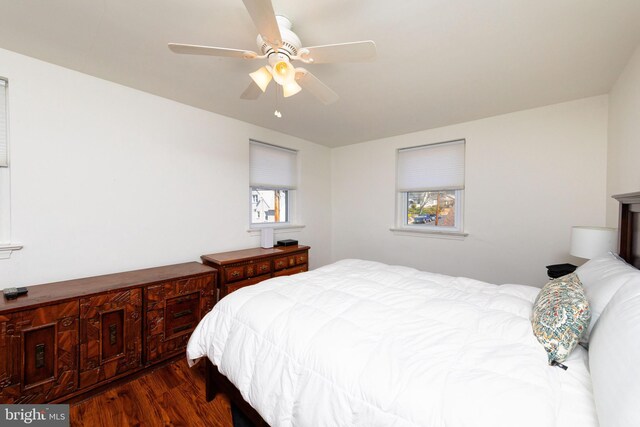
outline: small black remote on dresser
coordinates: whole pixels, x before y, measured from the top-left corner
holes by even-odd
[[[20,296],[28,293],[28,291],[26,287],[21,287],[19,288],[13,287],[9,288],[7,288],[3,289],[3,293],[5,298],[9,300],[16,299]]]

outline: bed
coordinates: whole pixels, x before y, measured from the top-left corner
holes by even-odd
[[[203,357],[207,365],[207,399],[222,391],[257,425],[290,426],[569,426],[640,426],[634,405],[640,397],[639,345],[640,323],[640,272],[612,254],[578,269],[596,319],[590,327],[589,346],[577,346],[563,363],[567,370],[549,365],[546,352],[532,333],[532,309],[540,289],[516,284],[495,285],[471,279],[446,276],[364,260],[344,260],[303,274],[275,279],[234,292],[220,301],[195,329],[186,351],[190,364]],[[621,202],[620,257],[638,267],[640,192],[615,197]]]

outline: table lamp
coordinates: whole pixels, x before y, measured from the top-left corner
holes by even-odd
[[[617,230],[614,228],[582,226],[574,226],[572,229],[570,254],[576,257],[582,258],[591,259],[604,254],[610,251],[615,251],[617,244]]]

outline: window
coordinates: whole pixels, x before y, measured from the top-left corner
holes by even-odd
[[[251,224],[254,227],[268,224],[275,225],[291,224],[293,215],[293,200],[297,183],[297,151],[251,140],[250,145],[250,179],[251,201]]]
[[[6,94],[7,84],[7,80],[0,77],[0,167],[4,168],[8,167],[8,134],[7,130],[8,126],[7,113],[7,98]]]
[[[464,184],[465,140],[459,140],[449,142],[402,149],[398,150],[397,163],[398,218],[397,223],[398,228],[412,231],[445,232],[462,233],[463,229],[462,201]]]
[[[21,249],[20,245],[11,244],[10,239],[10,195],[8,143],[8,117],[7,106],[8,100],[7,93],[8,81],[0,76],[0,259],[8,258],[13,250]]]
[[[252,188],[252,224],[277,223],[285,223],[289,221],[288,206],[287,202],[289,191],[290,190],[257,188]]]

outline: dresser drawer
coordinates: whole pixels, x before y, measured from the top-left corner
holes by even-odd
[[[204,276],[187,278],[169,281],[159,283],[159,284],[147,286],[145,291],[147,300],[152,308],[159,303],[164,304],[165,298],[179,295],[188,294],[205,289],[211,289],[215,288],[215,275],[208,275]]]
[[[306,264],[308,260],[308,257],[306,253],[302,253],[300,254],[296,254],[294,257],[296,266],[297,265],[299,265]]]
[[[77,300],[36,308],[31,308],[16,312],[0,314],[0,403],[4,404],[43,403],[49,400],[58,398],[76,390],[78,378],[78,359],[79,305]]]
[[[308,269],[307,265],[300,265],[302,266],[297,266],[292,268],[288,268],[283,270],[278,271],[274,273],[274,277],[278,277],[283,276],[292,275],[308,271]]]
[[[217,293],[214,284],[216,277],[214,274],[178,279],[146,287],[146,303],[145,313],[146,319],[145,338],[145,361],[147,365],[170,357],[183,351],[191,333],[199,321],[214,305]]]
[[[240,282],[235,282],[230,284],[226,284],[222,287],[220,297],[221,298],[243,287],[252,285],[268,279],[271,277],[271,273],[266,275],[254,277]]]
[[[268,259],[267,261],[263,261],[257,262],[254,264],[256,265],[251,267],[255,267],[251,273],[252,274],[248,274],[248,277],[258,276],[270,273],[271,271],[271,263]]]
[[[243,265],[235,265],[225,266],[224,269],[225,281],[229,283],[264,275],[271,273],[271,260],[264,260],[262,261],[251,261]]]
[[[190,332],[195,328],[197,322],[200,317],[200,294],[198,292],[172,298],[166,300],[165,317],[165,337],[168,338],[178,335]]]
[[[228,266],[230,267],[225,267],[224,271],[225,279],[228,283],[242,280],[247,277],[245,269],[245,266]]]
[[[283,257],[279,257],[274,259],[274,270],[276,271],[284,269],[288,267],[289,267],[289,259],[288,255]]]
[[[88,296],[80,299],[80,321],[79,384],[81,388],[108,381],[113,377],[138,368],[142,363],[142,288],[133,288],[127,290],[117,291]]]
[[[179,294],[187,294],[203,288],[209,286],[213,286],[213,281],[214,281],[212,276],[205,276],[201,277],[194,277],[182,279],[175,280],[175,291]]]

